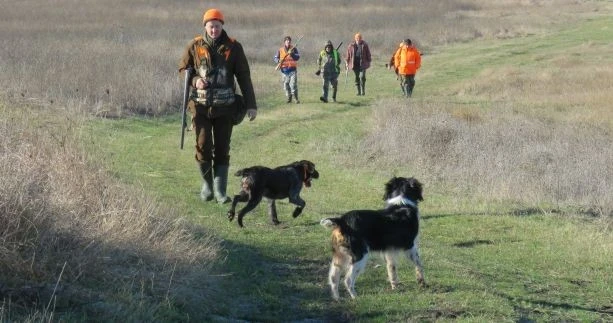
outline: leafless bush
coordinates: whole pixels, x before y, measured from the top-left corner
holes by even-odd
[[[166,302],[196,312],[195,306],[201,306],[211,291],[206,286],[212,282],[207,277],[209,266],[216,260],[219,249],[218,241],[204,230],[189,223],[172,209],[162,208],[139,190],[122,186],[114,181],[88,158],[71,129],[79,123],[79,118],[56,111],[43,112],[26,108],[11,111],[3,107],[0,128],[0,176],[3,182],[0,189],[0,299],[11,300],[13,316],[25,309],[37,308],[42,311],[51,303],[57,308],[80,308],[97,318],[128,317],[150,320],[154,317],[150,309]],[[118,299],[121,294],[140,295],[142,304],[119,305]],[[28,120],[12,117],[16,112],[33,114]],[[59,281],[58,287],[49,283]]]

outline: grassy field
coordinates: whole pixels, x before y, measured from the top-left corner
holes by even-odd
[[[226,261],[217,268],[218,274],[225,277],[218,288],[221,301],[209,311],[220,317],[256,321],[300,320],[306,319],[384,321],[423,320],[512,321],[532,320],[543,321],[594,321],[611,319],[611,279],[608,273],[612,268],[610,222],[550,206],[556,201],[523,199],[490,191],[489,197],[450,196],[445,193],[473,192],[474,188],[445,188],[453,181],[412,166],[410,160],[403,163],[370,162],[361,150],[377,110],[393,108],[422,110],[439,104],[442,99],[462,101],[468,96],[455,97],[451,89],[463,82],[474,83],[479,70],[502,67],[499,62],[477,57],[480,48],[494,56],[505,55],[507,46],[519,48],[541,43],[540,52],[525,49],[525,54],[517,53],[506,64],[531,60],[530,55],[560,56],[566,49],[553,39],[526,38],[504,42],[452,46],[440,51],[457,53],[458,62],[450,55],[426,57],[426,63],[444,61],[447,65],[433,65],[418,82],[415,99],[408,103],[384,97],[397,95],[393,75],[381,68],[370,72],[372,98],[353,97],[353,89],[341,91],[339,104],[321,104],[317,102],[317,80],[306,77],[302,80],[303,104],[287,106],[281,102],[282,95],[267,100],[279,102],[262,111],[256,122],[240,125],[234,133],[232,170],[253,164],[280,165],[304,158],[315,161],[323,177],[303,193],[308,205],[304,215],[294,220],[290,219],[291,205],[281,203],[282,226],[270,226],[263,206],[245,218],[246,229],[241,229],[224,218],[228,207],[201,203],[198,199],[199,181],[191,150],[177,151],[177,117],[99,121],[94,132],[108,134],[98,139],[99,149],[115,163],[113,169],[122,180],[148,188],[169,203],[180,205],[187,216],[218,233],[225,241]],[[422,204],[423,218],[422,253],[426,264],[429,286],[426,290],[419,290],[413,280],[413,271],[406,266],[402,272],[403,289],[392,292],[387,285],[384,269],[371,267],[358,281],[359,300],[335,304],[330,301],[326,281],[329,256],[328,233],[316,224],[321,218],[357,208],[375,208],[381,206],[382,184],[393,174],[426,179],[426,201]],[[597,29],[610,22],[600,20],[579,28]],[[475,70],[457,68],[470,56]],[[457,70],[456,80],[448,79],[446,70]],[[484,168],[481,175],[493,179],[492,170]],[[394,136],[386,132],[386,137],[375,142],[376,146]],[[489,102],[477,96],[470,96],[472,101]],[[610,112],[603,121],[606,129],[610,120]],[[238,191],[238,182],[234,180],[231,191]],[[431,92],[444,92],[440,97],[430,96]],[[480,103],[464,103],[478,108]],[[547,112],[539,116],[557,117]],[[502,182],[514,186],[507,177]],[[539,74],[539,66],[530,70]],[[395,156],[387,150],[383,156]],[[520,106],[514,113],[524,113]],[[603,159],[610,162],[610,154]]]
[[[288,201],[278,202],[280,226],[270,225],[264,204],[246,217],[244,230],[226,220],[227,206],[199,201],[200,181],[188,133],[185,150],[179,150],[180,115],[152,109],[142,115],[113,119],[82,117],[90,107],[73,102],[56,108],[45,96],[19,98],[22,90],[11,88],[2,107],[0,173],[5,180],[0,205],[3,216],[0,275],[0,321],[30,320],[103,321],[211,321],[382,322],[415,321],[516,322],[572,321],[603,322],[613,320],[613,213],[612,129],[613,55],[610,8],[584,10],[566,25],[542,26],[556,14],[545,15],[547,6],[519,1],[512,18],[532,9],[544,15],[538,25],[522,24],[501,34],[492,20],[505,18],[506,5],[489,7],[485,2],[447,2],[441,7],[460,27],[446,39],[438,32],[420,39],[426,49],[413,99],[403,101],[394,75],[382,67],[388,57],[384,47],[398,41],[377,39],[377,60],[368,73],[367,97],[355,97],[352,84],[341,80],[338,104],[319,103],[320,80],[310,73],[315,67],[306,59],[301,66],[301,105],[286,105],[276,76],[258,46],[252,67],[260,109],[257,121],[243,123],[233,131],[231,171],[256,164],[274,166],[306,158],[316,163],[322,177],[302,192],[307,205],[302,216],[292,220]],[[353,301],[341,290],[342,302],[332,302],[326,280],[330,257],[329,232],[318,224],[320,219],[355,209],[382,207],[383,184],[392,176],[414,176],[425,183],[425,200],[420,206],[422,217],[421,250],[428,288],[418,289],[412,269],[404,259],[399,266],[400,289],[390,290],[382,260],[374,256],[356,285],[359,298]],[[34,302],[23,299],[26,287],[35,283],[51,285],[51,295]],[[230,178],[229,192],[238,192],[238,178]],[[151,17],[164,11],[151,9],[136,11]],[[156,97],[156,101],[173,101],[177,93]],[[105,102],[99,104],[129,104],[121,100]],[[454,29],[430,22],[441,31]],[[477,17],[469,25],[460,17]],[[247,25],[255,18],[241,14]],[[577,9],[568,1],[563,9]],[[254,17],[265,14],[254,9]]]

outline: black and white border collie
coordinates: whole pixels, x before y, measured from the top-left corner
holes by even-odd
[[[384,198],[386,202],[386,208],[381,210],[351,210],[340,217],[321,219],[320,224],[325,227],[332,228],[332,241],[333,255],[328,278],[334,300],[340,299],[338,290],[341,273],[345,269],[344,284],[351,297],[356,299],[355,282],[359,274],[364,271],[370,251],[382,252],[386,260],[388,278],[392,288],[396,288],[398,284],[396,269],[395,255],[402,252],[415,264],[416,278],[419,286],[425,286],[425,280],[423,270],[418,251],[418,241],[419,221],[418,202],[423,200],[422,191],[422,184],[414,178],[395,177],[386,182]]]

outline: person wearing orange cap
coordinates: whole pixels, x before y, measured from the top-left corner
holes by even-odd
[[[292,102],[292,96],[294,97],[296,103],[300,103],[298,97],[297,74],[297,62],[300,58],[300,54],[297,48],[292,45],[292,40],[290,36],[284,36],[284,44],[276,53],[273,61],[281,66],[278,66],[282,76],[282,80],[288,104]]]
[[[407,38],[403,42],[401,47],[396,52],[394,56],[394,65],[400,78],[401,88],[404,96],[411,97],[415,83],[415,75],[421,64],[421,55],[418,49],[413,46],[411,40]]]
[[[348,71],[350,69],[354,72],[355,78],[355,84],[357,88],[357,96],[365,95],[366,69],[370,68],[371,60],[371,55],[368,44],[363,39],[361,33],[356,33],[354,37],[354,41],[349,44],[347,48],[345,63],[345,67]]]
[[[229,37],[223,28],[225,20],[221,11],[217,9],[209,9],[204,13],[202,22],[204,27],[204,32],[202,36],[198,36],[189,42],[179,62],[179,72],[183,73],[186,69],[193,69],[190,78],[192,90],[188,107],[192,115],[192,125],[195,130],[196,144],[196,152],[195,156],[203,181],[200,196],[205,202],[215,199],[220,203],[226,203],[231,200],[226,194],[230,155],[230,141],[234,123],[234,116],[238,109],[238,104],[244,104],[250,121],[255,120],[257,113],[257,106],[253,86],[250,75],[250,68],[242,46],[239,42]],[[235,83],[238,83],[242,97],[236,95]]]

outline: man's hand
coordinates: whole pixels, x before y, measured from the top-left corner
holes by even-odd
[[[249,121],[253,121],[256,118],[257,114],[257,110],[255,109],[248,109],[247,112],[247,116],[249,117]]]
[[[208,82],[201,78],[198,78],[196,82],[196,88],[200,90],[206,89],[209,85]]]

